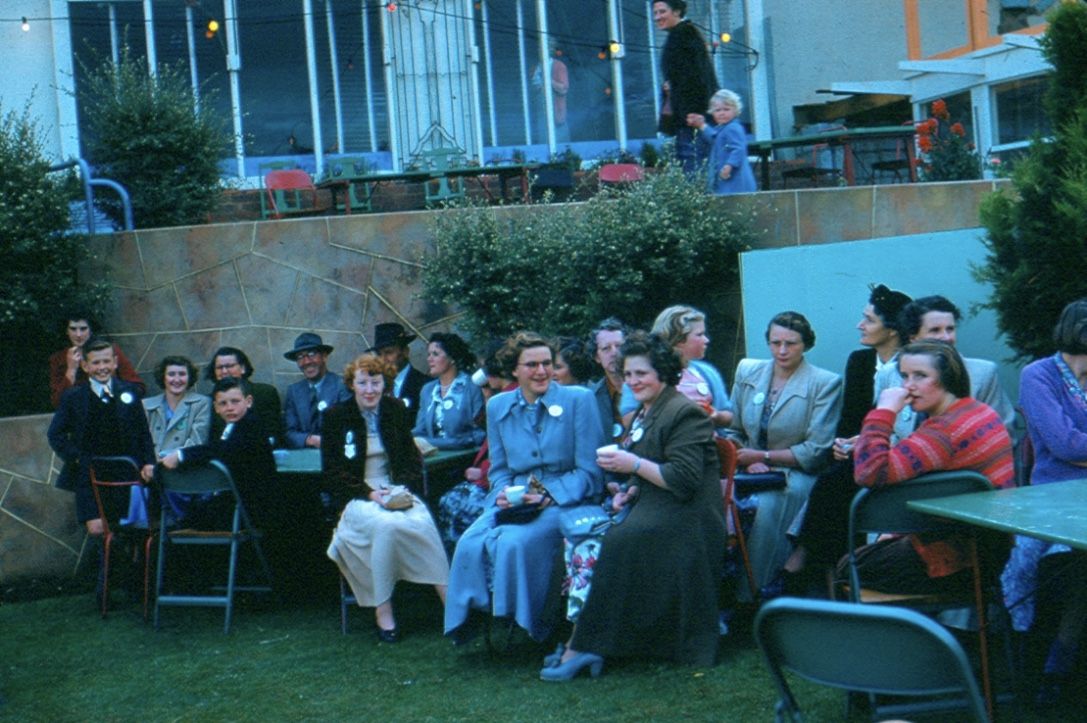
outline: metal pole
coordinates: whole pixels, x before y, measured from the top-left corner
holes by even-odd
[[[199,80],[195,44],[194,21],[192,7],[188,5],[185,10],[186,24],[187,45],[190,69],[191,82],[194,100],[194,105],[197,112],[200,110],[200,97]]]
[[[544,103],[545,124],[546,128],[549,157],[553,157],[556,153],[556,132],[554,124],[554,94],[552,85],[550,53],[548,47],[548,29],[546,0],[536,0],[536,7],[539,42],[539,63]]]
[[[365,82],[367,122],[369,134],[369,144],[371,152],[376,152],[378,147],[375,123],[372,67],[370,55],[370,40],[368,10],[368,3],[364,0],[360,0],[362,24],[362,42],[363,64]]]
[[[330,62],[333,90],[334,109],[336,124],[337,152],[345,153],[341,90],[338,61],[338,51],[335,32],[332,0],[325,0],[325,7],[329,45]]]
[[[386,12],[381,12],[382,50],[386,90],[386,103],[388,119],[389,144],[393,171],[402,171],[399,143],[399,131],[397,125],[397,105],[396,80],[391,45],[389,38],[389,24]]]
[[[659,50],[655,41],[654,25],[652,11],[652,6],[653,0],[647,0],[646,5],[647,29],[647,44],[650,49],[651,86],[653,89],[654,117],[659,119],[661,110],[659,60]]]
[[[236,0],[224,0],[223,6],[224,14],[224,22],[227,46],[226,67],[230,80],[231,108],[234,134],[235,138],[235,153],[238,169],[238,178],[245,178],[244,158],[244,142],[242,121],[239,74],[241,65],[238,37],[238,28]]]
[[[529,106],[528,80],[526,68],[526,52],[524,28],[523,0],[517,0],[516,9],[516,15],[518,38],[518,52],[524,124],[525,144],[530,146],[532,139]]]
[[[721,31],[716,4],[716,0],[709,0],[709,25],[711,37],[710,39],[715,75],[719,87],[725,87],[724,79],[723,54],[716,51],[720,49],[719,39]]]
[[[755,140],[769,140],[772,136],[771,96],[769,90],[768,63],[764,61],[758,63],[754,69],[750,71],[751,105],[751,116]],[[760,59],[769,57],[765,50],[766,33],[764,17],[763,0],[746,0],[745,5],[746,17],[747,45],[757,52]]]
[[[116,9],[114,3],[108,4],[109,27],[110,31],[111,53],[112,60],[114,65],[118,65],[120,61],[119,42],[119,38],[117,26]]]
[[[482,31],[483,35],[485,69],[487,85],[487,108],[492,146],[498,146],[497,124],[494,98],[494,81],[493,58],[490,37],[488,6],[489,0],[481,0]]]
[[[466,107],[471,108],[473,132],[475,136],[477,151],[477,157],[480,165],[484,165],[484,155],[482,117],[480,111],[479,64],[479,52],[476,44],[474,6],[474,0],[465,0],[464,4],[467,21],[467,55],[471,101],[465,104]]]
[[[612,56],[611,60],[612,80],[612,95],[615,107],[615,128],[620,150],[625,151],[627,147],[627,136],[621,58],[625,55],[625,51],[618,27],[618,10],[616,0],[608,0],[607,7],[609,34],[609,41],[614,40],[620,44],[620,52]]]
[[[157,75],[157,57],[155,40],[154,35],[154,28],[152,6],[152,0],[144,0],[143,7],[145,26],[145,38],[149,75],[153,77]]]
[[[321,125],[317,79],[316,60],[315,34],[313,22],[313,0],[303,0],[303,17],[306,52],[306,59],[309,88],[309,96],[315,165],[315,175],[321,176],[324,170],[323,145],[323,137]]]

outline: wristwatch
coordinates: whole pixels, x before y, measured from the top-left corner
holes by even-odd
[[[763,459],[765,464],[769,465],[771,461],[770,459],[770,455],[769,451],[764,451]]]

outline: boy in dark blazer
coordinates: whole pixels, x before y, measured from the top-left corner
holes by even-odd
[[[252,409],[253,399],[250,381],[241,377],[224,377],[216,382],[212,392],[214,410],[224,424],[223,431],[205,444],[174,451],[162,459],[162,465],[168,469],[204,464],[213,459],[220,461],[230,472],[243,503],[255,525],[259,527],[269,519],[273,498],[271,494],[276,472],[274,456],[260,420]],[[234,503],[230,495],[219,494],[211,497],[190,500],[186,505],[181,521],[182,525],[199,529],[231,527]]]
[[[80,364],[89,381],[65,390],[48,431],[48,439],[51,447],[65,463],[56,484],[58,488],[75,492],[77,520],[85,525],[89,534],[100,535],[103,529],[90,481],[91,462],[94,456],[130,456],[141,469],[141,477],[146,481],[151,480],[155,458],[154,446],[141,401],[142,391],[134,385],[116,378],[118,362],[114,346],[103,338],[91,338],[83,345]]]

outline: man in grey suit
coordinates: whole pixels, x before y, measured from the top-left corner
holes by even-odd
[[[588,351],[603,372],[603,376],[589,387],[597,401],[599,414],[606,438],[609,442],[621,440],[623,434],[622,417],[637,408],[637,403],[629,389],[623,383],[623,371],[618,365],[619,349],[624,342],[627,330],[626,326],[615,317],[609,317],[598,324],[590,333],[588,340]]]
[[[286,440],[289,448],[320,447],[321,439],[320,435],[323,413],[327,408],[351,397],[351,393],[337,375],[328,374],[327,359],[334,348],[325,344],[318,334],[307,332],[298,336],[292,349],[284,354],[286,358],[296,362],[304,378],[288,387],[285,406]]]

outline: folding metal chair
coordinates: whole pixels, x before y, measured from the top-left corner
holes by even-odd
[[[279,219],[287,215],[315,214],[321,210],[317,207],[317,189],[308,173],[300,169],[283,169],[270,171],[264,178],[265,193],[272,218]],[[305,194],[311,198],[308,205],[304,200]]]
[[[853,603],[787,598],[778,598],[763,606],[755,620],[755,636],[780,696],[775,711],[775,721],[802,721],[799,705],[785,677],[786,672],[820,685],[864,693],[914,697],[957,696],[933,702],[932,709],[941,709],[953,704],[968,711],[976,721],[988,722],[989,716],[966,655],[954,637],[939,624],[917,612],[901,608],[867,606]],[[923,703],[910,706],[914,712],[923,707]]]
[[[143,614],[145,621],[148,616],[150,577],[150,551],[153,538],[152,528],[148,520],[125,520],[130,510],[147,512],[147,490],[140,476],[139,465],[129,456],[95,456],[92,461],[90,472],[92,488],[100,517],[103,521],[102,545],[103,549],[99,573],[99,582],[101,615],[104,619],[108,613],[112,553],[115,539],[128,540],[132,545],[132,563],[138,562],[140,551],[143,555]]]
[[[644,180],[644,170],[640,165],[633,163],[611,163],[601,167],[598,174],[598,180],[601,185],[620,185],[638,182]]]
[[[973,604],[978,622],[979,654],[984,694],[990,712],[992,707],[986,612],[982,588],[981,569],[975,536],[969,535],[969,560],[972,576],[972,600],[967,600],[962,595],[892,594],[863,588],[859,577],[855,543],[859,535],[870,533],[933,534],[948,534],[965,531],[963,525],[911,510],[906,503],[911,500],[929,499],[994,489],[986,476],[972,471],[961,470],[931,473],[885,487],[861,489],[854,497],[850,510],[848,530],[849,550],[848,556],[849,582],[846,590],[851,601],[859,603],[903,605],[932,613],[962,607]]]
[[[161,516],[154,621],[157,630],[159,623],[161,606],[208,606],[225,608],[224,632],[229,633],[232,617],[235,592],[269,592],[271,588],[271,572],[260,543],[261,533],[253,525],[228,469],[215,459],[204,465],[182,469],[162,470],[160,478],[164,493],[174,493],[190,495],[218,494],[232,496],[233,508],[231,528],[218,530],[172,529],[168,527],[166,509]],[[173,545],[224,546],[230,548],[226,584],[219,595],[200,595],[164,594],[164,581],[168,549]],[[236,584],[238,555],[241,543],[250,543],[257,557],[266,585],[244,586]]]

